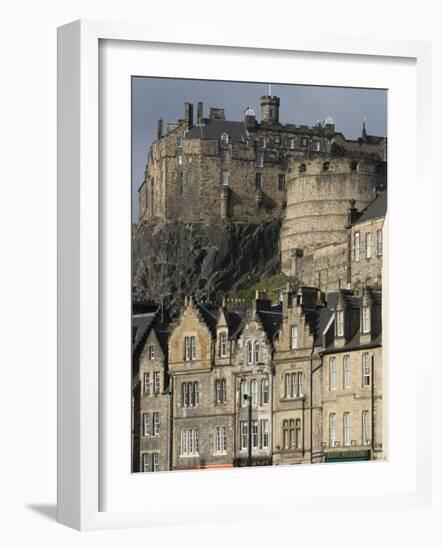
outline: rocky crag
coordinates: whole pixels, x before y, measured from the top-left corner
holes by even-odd
[[[169,306],[174,314],[178,311],[184,301],[185,295],[192,294],[198,301],[219,302],[224,294],[246,288],[264,278],[272,276],[280,271],[280,258],[279,239],[281,222],[276,220],[259,223],[237,223],[225,221],[209,224],[193,224],[146,222],[133,226],[132,267],[133,273],[133,301],[153,301],[159,303],[162,299],[165,306]]]

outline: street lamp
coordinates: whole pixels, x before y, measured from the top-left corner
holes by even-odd
[[[247,466],[251,466],[252,464],[252,396],[247,394],[244,394],[243,399],[244,397],[244,400],[248,401],[248,455]]]

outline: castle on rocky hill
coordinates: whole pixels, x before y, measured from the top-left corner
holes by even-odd
[[[342,133],[336,131],[333,119],[329,117],[313,126],[282,124],[279,120],[280,99],[272,94],[261,97],[261,118],[259,122],[253,109],[246,108],[243,121],[228,121],[222,108],[211,107],[208,118],[204,116],[202,102],[198,103],[195,122],[192,103],[185,103],[184,118],[168,125],[164,133],[162,119],[158,121],[157,138],[150,147],[144,181],[139,189],[139,204],[140,222],[203,224],[226,220],[251,224],[278,219],[282,224],[279,243],[282,271],[288,275],[303,276],[302,283],[336,289],[339,281],[348,286],[355,282],[351,270],[351,260],[355,247],[349,229],[367,207],[386,189],[387,167],[387,138],[367,134],[364,122],[360,138],[353,140],[346,139]],[[375,273],[371,282],[378,282],[381,273]]]

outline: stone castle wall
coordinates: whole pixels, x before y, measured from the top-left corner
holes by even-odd
[[[292,260],[295,250],[303,251],[304,256],[312,254],[315,249],[334,244],[346,243],[347,237],[347,219],[350,200],[355,201],[354,206],[359,212],[375,199],[377,190],[385,188],[386,182],[385,163],[379,160],[363,159],[357,161],[347,158],[322,157],[311,160],[295,161],[291,166],[287,176],[287,207],[281,231],[281,256],[283,272],[290,274],[292,267]]]

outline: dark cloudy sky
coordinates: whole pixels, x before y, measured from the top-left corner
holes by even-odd
[[[133,77],[132,82],[132,172],[133,220],[137,222],[138,216],[137,191],[143,180],[149,146],[155,138],[157,119],[162,118],[165,124],[184,117],[184,103],[188,101],[194,104],[194,113],[196,113],[196,103],[201,100],[204,104],[204,116],[208,115],[209,107],[224,107],[227,120],[242,120],[244,110],[249,106],[253,107],[259,121],[260,117],[260,97],[268,93],[268,83],[248,83],[171,79],[144,77]],[[287,123],[314,125],[317,120],[324,120],[329,114],[334,118],[336,130],[341,132],[348,138],[353,139],[360,136],[363,121],[366,117],[367,132],[374,135],[387,136],[387,91],[383,90],[272,84],[272,95],[280,96],[280,122]]]

